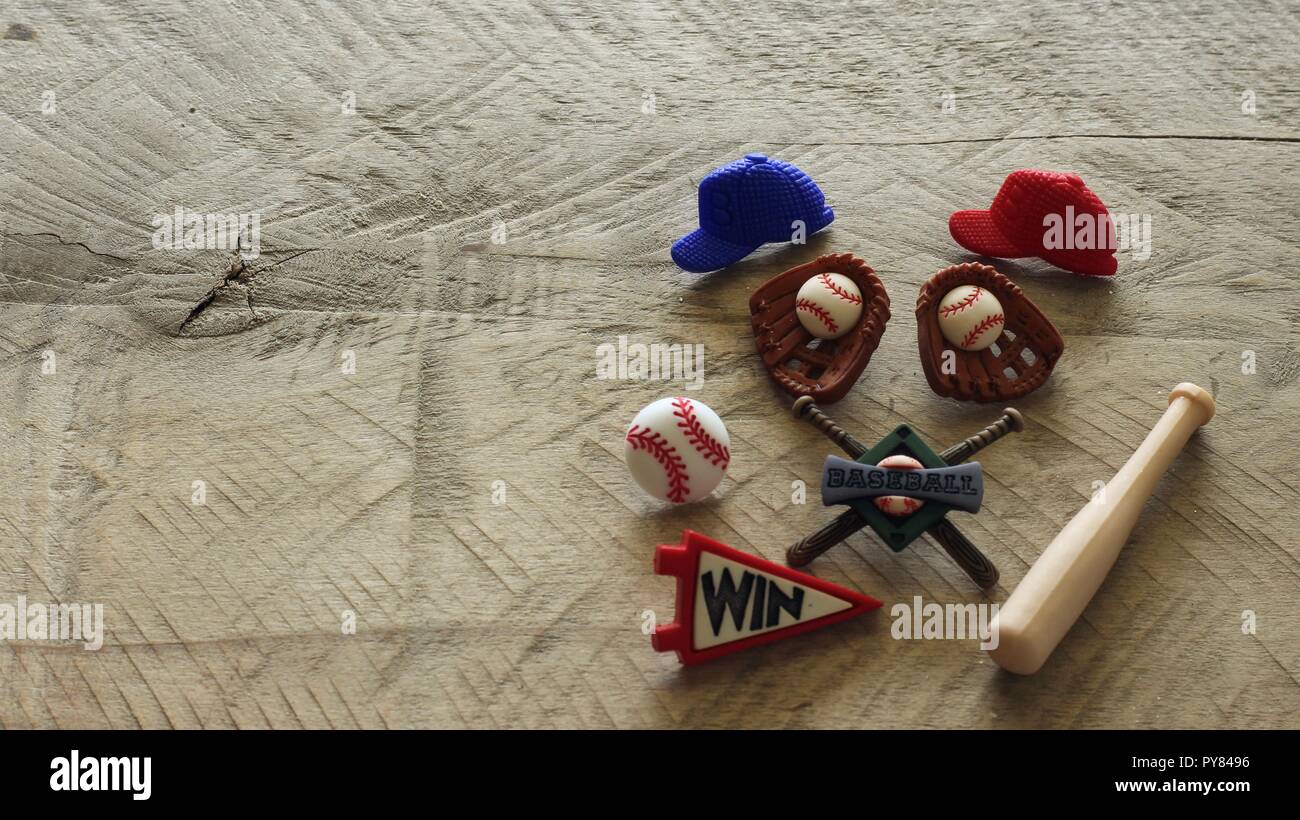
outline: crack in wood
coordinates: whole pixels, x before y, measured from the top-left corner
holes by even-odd
[[[61,244],[67,246],[79,246],[93,255],[124,262],[134,262],[138,260],[95,250],[84,242],[64,240],[59,234],[52,232],[36,232],[32,233],[7,233],[3,235],[10,238],[37,237],[50,237],[55,239]]]
[[[183,333],[187,327],[210,307],[220,293],[236,283],[245,289],[246,300],[250,312],[257,318],[253,300],[256,277],[293,259],[320,249],[316,248],[304,249],[272,264],[252,269],[242,254],[242,235],[237,241],[235,249],[220,281],[211,288],[190,311],[178,328],[178,334]]]

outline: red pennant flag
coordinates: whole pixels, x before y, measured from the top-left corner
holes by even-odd
[[[687,529],[681,544],[657,546],[653,568],[656,574],[677,576],[676,610],[673,623],[655,628],[651,642],[656,651],[675,651],[681,663],[689,665],[714,659],[727,654],[811,631],[880,607],[881,601],[738,550]]]

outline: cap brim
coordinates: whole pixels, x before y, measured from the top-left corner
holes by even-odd
[[[671,255],[677,265],[688,272],[703,273],[721,269],[742,259],[756,250],[763,243],[747,246],[736,245],[722,240],[710,235],[699,229],[677,240],[672,247]]]
[[[1040,250],[1036,248],[1028,249],[1020,247],[1000,231],[994,223],[990,211],[984,210],[964,210],[955,212],[950,216],[949,227],[951,235],[958,244],[971,251],[986,256],[1002,258],[1017,258],[1036,255]]]

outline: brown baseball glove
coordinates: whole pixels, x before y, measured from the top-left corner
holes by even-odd
[[[771,377],[785,390],[795,396],[811,395],[818,404],[833,403],[843,397],[857,380],[877,347],[890,315],[888,297],[881,281],[864,261],[846,253],[827,255],[784,272],[761,286],[750,298],[751,321],[758,351]],[[796,294],[807,280],[822,272],[840,273],[853,280],[863,295],[863,313],[857,326],[846,335],[836,340],[817,340],[804,328],[795,311]]]
[[[1045,383],[1064,348],[1063,338],[1055,327],[1015,284],[990,266],[977,263],[965,263],[940,270],[922,286],[916,308],[919,350],[924,372],[932,389],[940,395],[965,400],[990,402],[1022,397]],[[998,298],[1005,315],[1003,331],[993,345],[980,351],[964,351],[947,344],[938,324],[938,304],[948,292],[959,285],[974,285],[984,288]],[[945,373],[943,356],[946,349],[955,353],[955,372]]]

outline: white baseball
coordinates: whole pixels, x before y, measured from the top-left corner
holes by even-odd
[[[910,515],[918,510],[925,504],[924,500],[901,496],[885,496],[876,498],[874,502],[878,509],[887,514],[900,517]],[[879,462],[876,466],[897,469],[923,469],[923,464],[914,458],[900,454],[887,457]]]
[[[730,462],[729,436],[722,421],[714,411],[699,401],[681,397],[659,399],[645,407],[636,415],[625,437],[625,461],[634,479],[647,493],[662,501],[681,503],[695,501],[707,496],[721,483]]]
[[[843,274],[823,272],[807,280],[798,291],[796,298],[796,313],[802,325],[815,337],[821,339],[837,339],[848,333],[858,322],[862,314],[863,302],[861,292],[853,280]]]
[[[986,289],[973,285],[963,285],[950,290],[939,303],[938,312],[939,327],[944,337],[952,344],[966,351],[980,351],[992,345],[1001,334],[1005,321],[1003,308],[998,299]]]

